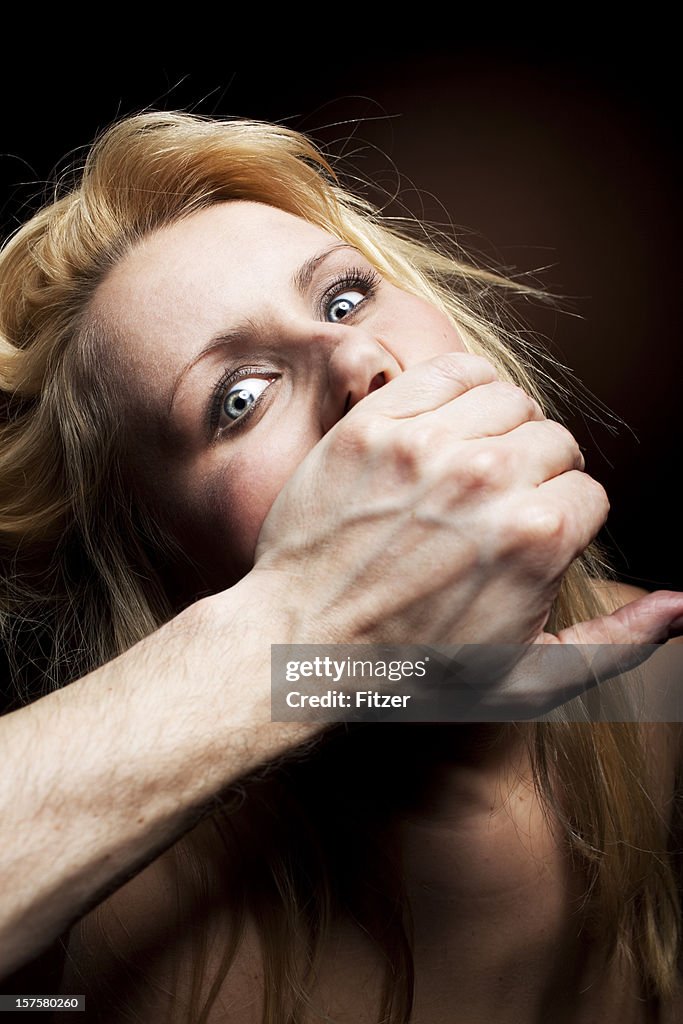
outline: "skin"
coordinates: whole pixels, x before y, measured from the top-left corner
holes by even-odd
[[[359,252],[306,221],[261,203],[221,203],[149,236],[113,270],[98,291],[94,308],[115,324],[121,364],[125,366],[125,416],[130,428],[130,475],[144,500],[152,501],[161,493],[183,548],[205,567],[210,588],[221,589],[245,574],[253,564],[259,531],[275,498],[309,451],[346,412],[371,392],[431,355],[466,350],[460,335],[444,315],[427,302],[383,281],[371,297],[365,284],[341,286],[321,301],[321,295],[339,275],[374,271]],[[263,389],[244,430],[223,412],[215,429],[208,431],[206,411],[213,386],[225,367],[237,370],[244,366],[256,368],[245,377]],[[335,250],[319,263],[304,295],[291,284],[292,271],[332,246]],[[197,356],[211,340],[242,324],[242,336],[218,345],[197,360]],[[341,323],[331,319],[341,312],[340,295],[352,306]],[[177,376],[193,361],[175,390],[170,415],[167,408]]]
[[[360,255],[344,247],[321,260],[304,295],[292,285],[292,274],[306,262],[340,243],[321,229],[279,210],[253,203],[236,202],[214,206],[149,236],[110,273],[95,295],[94,310],[114,325],[118,367],[122,367],[123,414],[129,429],[129,476],[140,497],[165,513],[181,544],[200,566],[202,584],[217,591],[246,575],[258,558],[263,524],[283,488],[317,444],[360,403],[428,358],[466,350],[458,330],[433,306],[383,280],[371,295],[364,284],[345,284],[332,294],[328,290],[337,275],[372,269]],[[511,740],[475,765],[444,761],[426,770],[428,792],[434,767],[439,781],[428,802],[402,819],[401,830],[417,930],[420,1019],[437,1020],[455,1000],[469,999],[472,1012],[494,1016],[511,995],[499,996],[490,986],[491,973],[518,980],[514,996],[521,1021],[555,984],[543,956],[550,942],[559,962],[577,954],[566,927],[573,880],[532,796],[521,749]],[[484,375],[460,398],[460,432],[475,438],[526,431],[518,440],[538,458],[533,471],[515,457],[507,474],[498,460],[498,490],[506,496],[519,476],[536,486],[583,469],[583,460],[568,432],[545,421],[539,408],[527,398],[522,412],[518,390]],[[163,916],[163,865],[156,864],[109,902],[126,924],[125,956],[137,958],[135,921],[150,891],[164,937],[169,927]],[[209,430],[206,409],[221,372],[241,369],[260,397],[241,427],[224,412]],[[323,985],[324,999],[334,1008],[340,977],[374,965],[353,934],[339,933],[333,969]],[[254,998],[254,960],[244,954],[245,983],[227,995],[245,1004]],[[444,948],[459,949],[460,975],[440,963]],[[349,313],[335,323],[333,301],[347,300]],[[538,901],[538,853],[544,862],[544,899]],[[197,359],[207,344],[229,331],[232,337]],[[483,899],[500,910],[493,916],[480,913]],[[520,947],[536,951],[526,962],[519,956]],[[457,919],[443,910],[456,903]],[[173,955],[184,956],[180,938]],[[480,493],[473,511],[481,517]],[[632,591],[614,605],[638,596]],[[631,627],[638,616],[620,620]],[[256,1021],[259,1007],[250,1003]]]
[[[299,744],[311,733],[301,726],[284,729],[269,721],[269,643],[344,639],[350,642],[410,637],[427,640],[539,640],[562,572],[597,532],[607,512],[604,491],[586,475],[575,441],[518,389],[497,381],[491,365],[464,352],[457,330],[434,308],[384,282],[372,299],[354,283],[346,316],[338,323],[317,300],[339,268],[325,265],[302,297],[288,283],[294,269],[336,241],[310,225],[268,207],[237,203],[213,208],[146,238],[103,282],[92,305],[115,327],[102,354],[120,371],[121,420],[129,430],[129,480],[141,499],[161,510],[200,569],[178,600],[213,591],[130,651],[87,678],[2,719],[7,762],[28,767],[3,779],[1,816],[13,841],[3,845],[0,873],[6,882],[0,925],[0,970],[20,966],[211,807],[214,796],[237,778]],[[530,999],[538,992],[538,962],[520,963],[519,949],[530,945],[517,926],[538,894],[533,862],[541,842],[523,784],[520,800],[500,784],[501,770],[524,773],[509,745],[498,745],[492,763],[436,763],[430,735],[425,782],[435,768],[439,785],[402,829],[418,929],[418,1016],[434,1022],[466,990],[482,1019],[497,1019],[490,977],[518,978]],[[164,854],[102,904],[97,914],[124,921],[124,962],[140,964],[153,948],[162,973],[175,962],[192,962],[162,880],[168,863]],[[678,594],[643,596],[615,614],[566,631],[569,642],[658,643],[683,627],[683,602]],[[224,423],[215,439],[203,426],[209,395],[226,362],[233,369],[248,362],[265,397],[241,432]],[[337,988],[345,969],[355,985],[358,969],[375,967],[352,933],[338,935],[326,999],[334,1009],[338,996],[356,1021],[363,1019]],[[117,968],[88,916],[69,944],[76,961],[95,959],[87,984],[105,976],[117,984]],[[208,341],[247,318],[252,333],[201,362],[179,389],[171,418],[167,407],[178,375]],[[239,959],[245,986],[227,994],[258,1012],[253,979],[258,966],[247,946]],[[572,952],[538,919],[535,932],[541,955],[551,943],[561,964]],[[551,886],[550,910],[561,933],[566,923],[560,892]],[[9,990],[54,990],[31,972]],[[438,958],[448,948],[460,950],[458,978]],[[530,862],[519,859],[519,825],[533,839]],[[247,661],[251,687],[226,671],[224,666]],[[567,868],[550,845],[550,880]],[[479,912],[483,892],[502,915],[495,919]],[[513,829],[492,831],[492,811]],[[84,987],[67,972],[64,993]],[[460,913],[435,917],[455,900]],[[528,686],[519,701],[528,710]]]
[[[303,219],[264,204],[238,201],[217,204],[150,234],[111,270],[96,292],[90,312],[114,328],[101,354],[119,377],[120,417],[127,431],[126,470],[132,490],[164,520],[197,570],[168,574],[180,608],[202,594],[221,592],[255,569],[280,570],[290,591],[300,566],[314,611],[310,636],[322,643],[321,619],[334,620],[349,591],[369,626],[364,639],[430,641],[612,643],[638,640],[633,621],[578,626],[555,637],[542,631],[565,569],[597,533],[609,508],[603,488],[583,471],[585,462],[574,438],[517,386],[499,380],[491,364],[468,353],[458,330],[437,307],[383,279],[357,250]],[[678,615],[678,596],[661,594],[639,614],[650,630],[641,641],[655,642],[663,620]],[[338,593],[329,571],[331,536],[339,554]],[[367,547],[377,553],[392,552],[379,580]],[[339,519],[309,514],[324,509],[337,489]],[[399,598],[395,622],[386,606],[388,588]],[[448,588],[454,595],[435,609],[436,594]],[[406,595],[412,596],[413,615],[406,615]],[[378,637],[371,630],[373,617],[382,626]],[[374,525],[358,532],[353,523]]]

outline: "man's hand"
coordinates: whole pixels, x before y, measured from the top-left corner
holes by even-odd
[[[577,442],[563,426],[546,418],[537,403],[516,386],[497,380],[494,368],[484,358],[456,352],[414,366],[358,403],[310,452],[275,501],[260,533],[254,574],[280,573],[287,594],[296,596],[301,639],[309,642],[530,643],[540,639],[566,568],[588,545],[605,521],[609,506],[603,487],[587,474]],[[654,641],[683,610],[683,596],[648,603],[638,617],[640,634]]]
[[[498,380],[494,369],[484,358],[455,352],[415,366],[359,402],[308,455],[273,504],[259,538],[253,575],[274,574],[283,580],[283,600],[296,598],[298,642],[339,642],[454,645],[557,644],[643,645],[659,643],[683,628],[683,594],[661,593],[646,596],[617,612],[552,635],[543,631],[568,564],[586,548],[605,521],[609,506],[603,487],[584,471],[584,461],[575,439],[563,426],[546,418],[538,404],[518,387]],[[514,693],[509,715],[538,714],[578,693],[596,680],[576,678],[554,680],[555,692],[549,694],[547,678],[534,690],[500,685],[500,693],[481,694],[494,707]],[[623,668],[623,653],[615,653],[615,669]],[[604,656],[602,679],[612,671]]]

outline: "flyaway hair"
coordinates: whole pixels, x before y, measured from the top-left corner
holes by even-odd
[[[11,679],[10,709],[67,684],[130,648],[176,613],[164,581],[166,565],[185,558],[159,510],[137,502],[126,478],[127,437],[107,368],[115,358],[115,326],[91,315],[92,297],[110,270],[148,234],[215,203],[244,199],[265,203],[306,219],[357,248],[389,281],[443,309],[458,327],[468,348],[493,362],[502,377],[516,382],[549,408],[542,375],[502,314],[508,297],[536,290],[468,262],[458,247],[419,224],[395,223],[343,187],[330,164],[308,138],[281,125],[149,111],[114,123],[95,141],[83,166],[59,182],[54,197],[9,239],[0,254],[0,636]],[[302,1022],[323,944],[335,919],[348,914],[385,954],[387,967],[377,1020],[405,1024],[411,1013],[413,974],[410,919],[402,887],[401,866],[384,860],[383,826],[361,807],[348,806],[336,819],[324,810],[304,760],[296,759],[246,784],[238,811],[228,801],[215,811],[215,858],[223,857],[240,884],[230,885],[222,956],[210,977],[206,936],[199,936],[189,1006],[176,1002],[177,1020],[203,1024],[239,948],[247,915],[256,925],[265,970],[264,1023]],[[675,984],[679,909],[676,885],[667,850],[668,829],[657,808],[640,725],[557,721],[521,726],[530,750],[538,791],[585,883],[585,927],[599,938],[605,955],[636,963],[645,993],[666,996]],[[575,561],[567,573],[547,628],[553,631],[609,610],[594,583],[605,574],[594,549]],[[328,774],[339,735],[333,730],[308,755]],[[189,872],[199,888],[208,884],[199,856]],[[356,856],[361,838],[365,854],[361,864]]]

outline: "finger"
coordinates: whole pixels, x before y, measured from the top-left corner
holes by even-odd
[[[438,452],[438,442],[443,438],[443,431],[437,432],[436,438],[423,433],[430,451],[435,476],[448,481],[452,486],[451,499],[460,503],[467,493],[478,501],[483,492],[497,492],[502,495],[521,493],[519,514],[523,531],[527,520],[533,525],[533,515],[545,520],[553,510],[542,504],[546,499],[545,491],[537,509],[534,503],[538,487],[561,475],[584,469],[584,459],[574,438],[565,428],[553,421],[544,420],[524,424],[498,437],[489,437],[461,442],[457,435]],[[563,496],[555,504],[554,511],[559,515],[565,511],[567,503],[572,497]]]
[[[587,473],[572,469],[542,483],[535,490],[533,499],[526,497],[520,508],[518,527],[522,534],[526,531],[531,558],[541,559],[539,564],[552,553],[563,569],[590,544],[606,521],[609,510],[609,502],[604,488]]]
[[[540,421],[532,421],[524,423],[502,436],[496,444],[505,454],[504,458],[513,479],[539,485],[564,473],[585,468],[585,461],[575,438],[565,427],[555,421],[544,419]]]
[[[661,591],[640,598],[609,614],[564,629],[555,636],[544,634],[537,639],[530,655],[525,661],[526,679],[530,676],[529,669],[533,661],[538,662],[535,666],[537,676],[553,680],[548,708],[566,702],[602,682],[632,671],[648,660],[658,650],[658,645],[683,634],[683,593]],[[609,708],[600,708],[601,715],[609,713]],[[625,709],[619,704],[614,707],[619,713]]]
[[[461,395],[457,400],[436,410],[435,414],[444,420],[444,428],[464,439],[476,439],[505,434],[524,423],[544,419],[544,414],[539,404],[521,388],[509,382],[495,381],[473,387]]]
[[[603,682],[628,673],[649,659],[658,648],[651,644],[607,644],[559,643],[555,637],[546,634],[527,649],[507,675],[498,693],[487,694],[486,704],[493,721],[517,718],[534,719],[546,714],[553,709],[587,693]],[[620,716],[626,709],[623,699],[614,700],[615,692],[609,691],[607,704],[585,705],[579,714],[579,720],[585,720],[586,713],[598,713],[601,720],[611,720],[611,715],[616,712]]]
[[[394,419],[408,418],[432,411],[453,400],[479,385],[488,384],[497,379],[496,369],[484,358],[469,353],[454,352],[439,355],[409,368],[379,389],[370,393],[347,414],[350,419],[358,409],[358,414],[372,411]]]
[[[610,614],[571,627],[560,632],[556,637],[558,643],[620,645],[657,644],[683,634],[683,593],[668,591],[659,591],[641,597]]]

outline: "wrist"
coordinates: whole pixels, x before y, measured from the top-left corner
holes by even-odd
[[[200,673],[193,672],[193,684],[212,709],[210,714],[218,734],[217,749],[224,753],[240,737],[239,746],[258,762],[283,752],[318,730],[308,725],[273,723],[271,719],[271,644],[302,643],[302,612],[293,599],[293,589],[285,574],[269,570],[253,570],[231,588],[199,600],[174,620],[175,627],[192,639],[190,643],[181,643],[188,665],[201,665]]]
[[[188,615],[188,627],[202,636],[222,636],[234,641],[248,636],[250,643],[270,657],[270,644],[301,642],[303,610],[289,576],[283,572],[270,568],[254,567],[249,573],[229,588],[199,600],[183,613]]]

